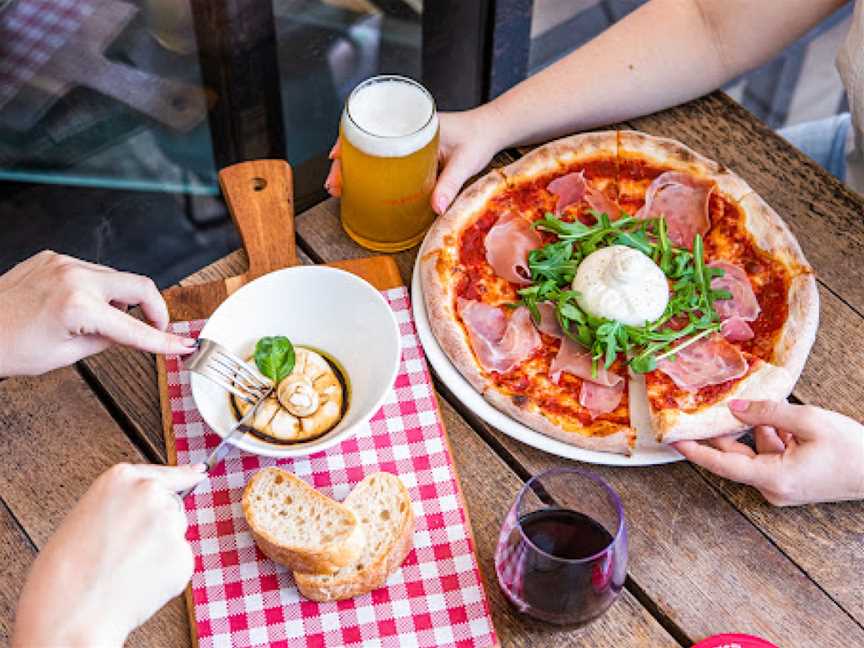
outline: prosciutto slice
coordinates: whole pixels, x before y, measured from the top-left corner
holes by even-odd
[[[731,293],[732,299],[716,300],[714,306],[721,320],[726,320],[737,317],[744,322],[754,321],[758,316],[761,310],[749,279],[743,269],[739,266],[721,261],[709,263],[709,267],[722,269],[726,273],[721,277],[715,277],[711,282],[711,288],[715,290],[724,290]]]
[[[547,186],[547,191],[557,196],[556,209],[556,213],[560,215],[567,206],[581,202],[587,190],[587,183],[584,177],[584,171],[574,172],[555,179]]]
[[[563,337],[560,350],[552,362],[550,368],[550,377],[554,383],[558,384],[562,370],[587,381],[603,386],[612,387],[624,382],[622,377],[606,369],[600,364],[597,369],[597,376],[592,376],[592,360],[591,353],[581,345],[567,337]]]
[[[533,250],[542,247],[543,243],[541,237],[531,226],[529,222],[512,212],[507,212],[498,219],[494,225],[485,236],[486,258],[496,275],[506,280],[519,285],[530,285],[530,271],[528,265],[528,253]]]
[[[748,367],[747,360],[738,349],[727,341],[722,335],[715,334],[693,344],[677,353],[675,360],[664,359],[658,362],[658,369],[670,377],[679,388],[692,392],[707,386],[719,384],[742,377],[747,373]]]
[[[559,338],[563,338],[563,333],[556,316],[556,308],[554,303],[550,301],[538,303],[537,307],[541,317],[539,324],[535,324],[540,332],[553,337]]]
[[[755,333],[746,321],[740,317],[735,316],[727,319],[722,322],[721,329],[721,333],[729,342],[740,342],[747,341],[755,337]]]
[[[459,298],[457,302],[457,310],[466,327],[472,347],[480,363],[486,370],[505,373],[532,355],[541,346],[541,338],[531,322],[530,315],[526,308],[517,308],[508,318],[502,308],[490,306],[480,302]]]
[[[669,239],[676,245],[692,250],[694,237],[697,233],[705,235],[710,227],[709,212],[709,198],[715,186],[713,182],[699,180],[685,173],[669,171],[663,173],[654,179],[647,189],[644,206],[637,212],[637,217],[643,219],[663,217],[667,222]]]
[[[601,213],[606,213],[612,221],[618,220],[621,214],[621,209],[617,202],[609,197],[602,191],[593,187],[588,186],[585,199],[591,208]]]
[[[570,173],[554,180],[547,186],[547,190],[557,196],[556,213],[560,215],[567,206],[584,201],[588,204],[590,208],[602,213],[606,212],[612,221],[619,218],[621,210],[619,205],[600,190],[591,186],[584,177],[584,171]]]
[[[602,414],[611,413],[617,409],[621,401],[625,386],[623,379],[611,387],[597,384],[586,380],[582,384],[579,397],[579,403],[584,407],[589,410],[592,419]]]

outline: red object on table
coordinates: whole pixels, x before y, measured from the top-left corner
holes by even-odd
[[[743,634],[722,634],[706,638],[693,646],[693,648],[779,648],[774,644],[755,636]]]
[[[368,642],[383,646],[445,646],[479,648],[497,643],[466,517],[458,495],[456,475],[448,449],[428,368],[415,329],[406,287],[382,291],[396,317],[402,338],[402,361],[394,387],[381,410],[351,438],[329,450],[297,459],[270,459],[233,450],[186,501],[190,540],[196,558],[192,586],[199,646],[341,646]],[[281,465],[323,492],[341,501],[366,474],[381,470],[397,474],[411,493],[416,519],[413,551],[385,586],[369,594],[341,602],[317,603],[301,598],[289,571],[265,557],[256,547],[247,528],[241,505],[243,487],[255,471],[270,465]],[[181,372],[179,358],[168,356],[166,366],[178,464],[200,462],[220,439],[202,420],[192,400],[187,372]],[[172,323],[172,331],[197,336],[205,321]]]

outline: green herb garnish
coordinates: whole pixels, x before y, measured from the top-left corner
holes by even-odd
[[[533,224],[536,229],[555,234],[558,240],[531,252],[527,258],[533,284],[517,291],[520,299],[516,305],[526,306],[535,322],[540,322],[539,303],[550,302],[554,305],[556,318],[565,335],[590,350],[592,357],[592,372],[595,376],[601,362],[608,369],[620,354],[625,354],[632,369],[640,374],[655,370],[658,360],[673,357],[678,352],[720,329],[721,323],[714,307],[715,300],[732,298],[730,292],[711,289],[711,280],[724,274],[722,269],[708,267],[704,260],[704,243],[700,234],[695,235],[692,252],[674,245],[669,238],[666,221],[662,218],[641,220],[622,212],[619,220],[611,221],[607,214],[591,210],[597,222],[593,225],[564,221],[550,212]],[[579,308],[577,292],[569,288],[581,260],[597,249],[617,244],[633,248],[651,258],[670,280],[671,294],[666,310],[659,319],[639,327],[592,316]],[[673,319],[679,324],[675,329],[667,325]]]
[[[261,373],[277,384],[293,371],[295,364],[295,350],[289,339],[283,336],[262,337],[256,344],[254,355],[256,364]]]

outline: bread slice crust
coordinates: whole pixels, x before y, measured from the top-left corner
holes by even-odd
[[[354,512],[347,507],[320,493],[294,474],[277,467],[268,467],[255,474],[246,485],[242,500],[243,512],[254,540],[263,553],[276,562],[296,572],[314,574],[331,574],[352,563],[362,554],[365,543],[364,531]],[[331,533],[332,538],[317,543],[299,544],[288,544],[277,536],[267,512],[263,510],[264,503],[270,501],[274,487],[283,492],[289,490],[302,497],[308,506],[323,508],[341,519],[340,527]],[[292,502],[282,505],[287,515],[298,516],[296,497],[292,497]]]
[[[369,475],[357,485],[343,503],[354,511],[363,526],[368,548],[359,559],[363,562],[356,561],[330,576],[294,573],[295,581],[302,595],[310,599],[321,602],[348,599],[365,594],[384,585],[387,579],[404,561],[413,547],[414,516],[410,497],[406,488],[398,477],[389,473],[382,472]],[[389,537],[383,542],[375,531],[371,517],[375,514],[382,515],[387,510]],[[393,506],[386,509],[371,509],[368,501],[374,497],[376,489],[384,489]],[[377,549],[374,544],[376,540],[381,543]]]

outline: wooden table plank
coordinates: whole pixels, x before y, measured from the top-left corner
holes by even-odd
[[[14,517],[5,505],[0,502],[0,565],[2,565],[2,582],[0,582],[0,644],[6,646],[10,645],[16,607],[21,586],[24,582],[29,567],[36,554],[36,548],[18,524]]]
[[[665,466],[641,468],[594,466],[590,469],[608,481],[621,496],[629,524],[631,577],[672,621],[694,641],[720,632],[739,631],[759,635],[781,646],[808,645],[864,645],[864,629],[848,615],[755,526],[703,480],[699,473],[683,462]],[[472,421],[472,427],[481,426],[531,474],[568,462],[528,447],[491,428]],[[823,546],[821,561],[833,556],[834,538],[821,536],[812,521],[806,520],[793,542],[801,543],[803,538]]]
[[[441,408],[453,447],[461,449],[454,457],[460,475],[472,475],[473,479],[463,480],[463,488],[478,545],[478,555],[484,575],[496,626],[506,646],[534,646],[540,628],[516,614],[503,598],[494,580],[493,556],[499,527],[521,481],[464,422],[448,403],[442,401]],[[158,402],[158,392],[154,387],[156,380],[155,366],[144,354],[122,349],[115,349],[87,361],[88,368],[104,393],[118,396],[113,405],[135,420],[135,430],[156,446],[156,452],[164,460],[165,456]],[[577,640],[588,645],[635,645],[654,646],[679,645],[629,592],[625,592],[604,619],[581,631],[544,632],[544,640],[549,647],[571,645]],[[207,281],[235,273],[243,269],[245,258],[236,252],[180,283]]]
[[[141,462],[142,457],[74,369],[66,368],[39,378],[13,378],[0,383],[0,430],[4,430],[3,451],[0,455],[0,497],[36,546],[40,548],[96,477],[113,464],[120,462]],[[128,646],[188,646],[190,642],[183,598],[177,597],[130,637]],[[20,563],[10,561],[3,576],[3,590],[16,600],[23,582]],[[11,622],[12,608],[2,607],[4,627]],[[16,560],[32,557],[33,549],[30,544]],[[15,535],[4,524],[3,537],[14,541]]]
[[[685,463],[674,466],[635,470],[611,471],[622,492],[634,490],[647,499],[628,499],[637,512],[631,520],[642,529],[635,535],[646,548],[645,564],[634,562],[633,578],[653,599],[675,601],[662,609],[679,622],[691,638],[698,638],[714,628],[741,627],[736,621],[743,619],[755,628],[767,623],[766,617],[752,607],[743,611],[733,607],[718,610],[716,598],[706,586],[705,574],[679,575],[682,582],[658,570],[656,556],[665,552],[665,559],[674,560],[677,538],[668,536],[669,525],[694,531],[705,524],[732,532],[739,540],[725,545],[728,570],[717,590],[740,602],[742,597],[769,607],[780,605],[787,592],[800,591],[814,597],[825,615],[847,631],[860,634],[863,630],[852,621],[773,545],[694,470]],[[766,524],[762,531],[804,563],[803,569],[833,596],[840,598],[844,607],[854,607],[854,593],[858,581],[854,570],[820,570],[822,557],[796,549],[802,529],[823,533],[822,542],[831,546],[843,547],[861,560],[864,546],[848,533],[817,523],[802,509],[795,520],[799,530],[798,539],[790,535],[781,515],[754,517],[752,521]],[[337,201],[328,201],[308,211],[298,220],[297,230],[305,245],[324,259],[367,254],[339,232]],[[500,433],[488,431],[490,435],[530,472],[536,472],[540,466],[564,462],[512,441]],[[715,546],[716,535],[706,539],[698,535],[687,537],[693,554],[701,556],[706,570],[715,569],[712,554],[722,555]],[[794,613],[785,629],[809,635],[814,626],[799,620],[796,625]],[[415,250],[398,255],[400,267],[412,269]],[[746,545],[747,556],[760,556],[752,562],[737,562],[735,552]],[[846,508],[854,513],[853,520],[863,519],[862,505],[854,504]],[[740,589],[723,590],[722,583],[754,586]],[[659,491],[675,497],[657,499],[653,494]],[[474,427],[486,427],[463,412]],[[770,626],[762,630],[770,636]]]

